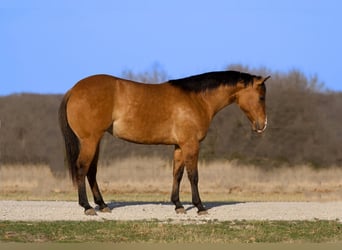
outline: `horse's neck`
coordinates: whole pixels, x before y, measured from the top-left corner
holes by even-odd
[[[209,112],[211,117],[212,117],[218,112],[225,107],[229,105],[235,101],[235,95],[238,90],[234,87],[222,86],[216,89],[212,90],[210,90],[201,93],[201,97],[204,99],[207,104],[208,112]]]

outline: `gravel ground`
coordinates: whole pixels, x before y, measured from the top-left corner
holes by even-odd
[[[208,215],[197,215],[197,209],[189,204],[185,204],[186,214],[176,214],[174,210],[174,206],[168,203],[138,202],[115,202],[108,204],[112,210],[111,214],[98,212],[98,216],[87,216],[83,214],[83,209],[75,202],[51,201],[0,201],[0,220],[11,221],[79,221],[94,220],[98,221],[113,220],[150,220],[169,221],[185,223],[205,223],[206,221],[255,220],[336,220],[342,221],[342,202],[256,202],[234,203],[204,203],[208,209]]]

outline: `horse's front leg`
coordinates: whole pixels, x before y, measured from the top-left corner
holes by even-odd
[[[180,201],[179,197],[179,193],[180,183],[181,182],[184,170],[184,161],[181,150],[177,145],[174,152],[173,171],[173,183],[171,196],[171,200],[175,205],[176,214],[177,213],[186,213],[184,208]]]
[[[198,165],[197,167],[198,161],[199,147],[199,143],[195,143],[185,146],[182,150],[185,164],[189,180],[191,185],[192,197],[192,202],[198,209],[198,214],[200,215],[207,214],[207,211],[205,207],[204,207],[200,198],[198,187],[198,183],[199,179],[198,174]]]

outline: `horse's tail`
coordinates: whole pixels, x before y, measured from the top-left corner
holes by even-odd
[[[68,122],[66,111],[66,109],[70,94],[70,92],[68,92],[64,97],[59,108],[59,120],[60,128],[62,132],[64,138],[65,146],[65,160],[64,160],[68,166],[71,177],[74,185],[76,185],[77,181],[77,166],[76,164],[78,156],[80,151],[79,147],[79,140],[76,135],[71,128]]]

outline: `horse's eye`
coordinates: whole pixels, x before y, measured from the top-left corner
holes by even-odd
[[[259,99],[261,101],[265,101],[265,96],[260,96]]]

